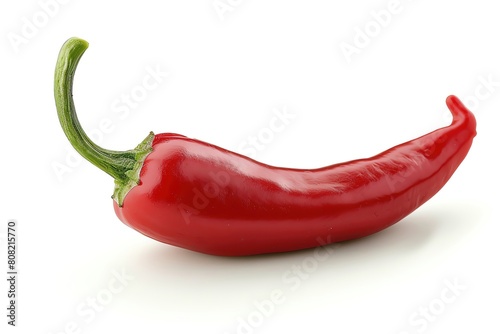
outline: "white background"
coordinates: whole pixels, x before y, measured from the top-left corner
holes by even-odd
[[[388,1],[305,1],[221,0],[219,12],[212,1],[31,1],[2,2],[0,9],[1,175],[1,263],[6,263],[5,229],[8,219],[17,219],[19,244],[18,327],[6,326],[7,284],[1,279],[2,328],[14,333],[99,333],[122,332],[173,333],[303,333],[313,330],[318,333],[445,333],[498,332],[499,290],[498,256],[499,252],[498,181],[497,161],[500,102],[500,19],[492,1],[400,1],[397,6]],[[110,197],[114,185],[111,178],[86,161],[79,161],[59,126],[53,99],[53,70],[61,44],[72,35],[84,38],[91,43],[75,75],[75,101],[83,127],[105,147],[122,151],[136,146],[149,132],[176,132],[252,156],[262,162],[282,166],[311,168],[368,156],[448,124],[450,119],[445,103],[446,95],[457,94],[475,112],[479,132],[467,158],[441,192],[403,221],[376,235],[338,245],[319,263],[313,250],[242,258],[223,258],[194,253],[150,240],[122,224],[114,214]],[[291,115],[281,131],[268,132],[277,111]],[[140,87],[150,71],[162,72],[155,89],[146,91]],[[139,98],[127,111],[121,99],[132,94]],[[348,44],[358,49],[347,58],[340,47]],[[258,137],[259,150],[251,151],[248,136]],[[272,303],[270,295],[282,292],[278,303]],[[114,279],[119,272],[126,277],[123,283]],[[361,36],[366,28],[371,36]]]

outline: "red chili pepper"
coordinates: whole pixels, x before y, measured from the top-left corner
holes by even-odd
[[[73,37],[62,46],[55,72],[55,98],[60,122],[68,139],[80,154],[115,179],[114,209],[121,221],[145,235],[162,242],[200,252],[217,255],[235,256],[288,251],[309,248],[324,244],[363,237],[379,231],[397,222],[412,212],[439,191],[453,174],[468,152],[476,132],[476,122],[474,117],[455,96],[448,96],[446,103],[453,116],[451,125],[389,149],[371,158],[356,160],[316,169],[297,169],[273,167],[205,142],[170,133],[149,136],[133,150],[122,152],[105,150],[94,143],[86,136],[78,121],[72,97],[73,76],[80,58],[88,46],[87,42]]]

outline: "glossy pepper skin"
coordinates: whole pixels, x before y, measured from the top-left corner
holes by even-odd
[[[316,169],[294,169],[269,166],[244,156],[204,142],[177,134],[160,134],[147,138],[139,147],[136,161],[140,161],[135,184],[127,187],[125,195],[115,190],[114,210],[121,221],[145,235],[162,242],[202,253],[226,256],[237,256],[298,250],[366,236],[382,230],[399,221],[435,195],[449,179],[468,153],[476,132],[476,119],[455,96],[448,96],[446,103],[454,118],[450,125],[389,149],[373,157],[336,164]],[[75,65],[70,72],[65,88],[58,86],[56,67],[56,102],[60,91],[70,90],[64,94],[72,107],[71,88]],[[70,39],[60,51],[64,58],[71,57],[71,43],[83,43],[77,39]],[[76,63],[87,46],[77,52]],[[117,188],[125,182],[119,179]]]

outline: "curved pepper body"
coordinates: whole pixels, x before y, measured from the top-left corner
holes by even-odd
[[[448,180],[467,154],[476,133],[476,123],[474,117],[455,96],[449,96],[446,103],[453,115],[453,124],[394,147],[368,159],[361,159],[310,170],[273,167],[216,146],[176,134],[161,134],[154,137],[152,151],[145,159],[140,174],[140,182],[128,192],[121,207],[114,201],[115,213],[124,223],[145,235],[162,242],[196,251],[215,255],[236,256],[297,250],[366,236],[384,229],[405,217],[437,193]]]
[[[59,52],[54,78],[54,94],[59,121],[66,136],[75,149],[90,162],[114,178],[116,187],[113,196],[116,214],[126,224],[147,236],[165,243],[208,254],[234,256],[291,251],[362,237],[379,231],[399,221],[428,200],[442,188],[466,156],[476,133],[475,118],[455,96],[447,97],[447,104],[453,116],[452,124],[392,148],[368,159],[361,159],[316,169],[295,169],[270,166],[210,144],[176,134],[150,134],[134,149],[123,151],[108,150],[94,143],[83,130],[76,114],[72,91],[74,74],[79,61],[88,46],[87,42],[78,38],[69,38]]]

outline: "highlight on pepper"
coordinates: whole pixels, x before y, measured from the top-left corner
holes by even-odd
[[[450,125],[393,147],[372,157],[334,164],[316,169],[298,169],[271,166],[211,144],[175,133],[150,134],[133,149],[125,151],[112,151],[98,146],[86,135],[78,120],[73,99],[73,78],[81,57],[88,47],[88,42],[78,38],[69,38],[62,47],[55,67],[54,94],[58,116],[63,130],[73,147],[87,160],[115,179],[115,189],[112,197],[115,213],[122,222],[141,233],[160,242],[207,254],[226,256],[238,256],[291,251],[319,246],[324,244],[364,237],[387,228],[410,214],[433,196],[444,186],[467,155],[476,134],[476,122],[472,113],[454,96],[448,96],[446,103],[453,117]]]

